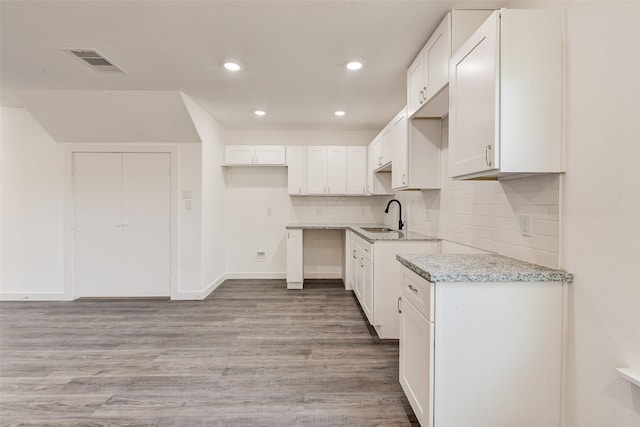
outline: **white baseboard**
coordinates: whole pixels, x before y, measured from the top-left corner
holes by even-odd
[[[0,295],[0,300],[3,301],[71,301],[72,299],[64,293],[18,293],[2,292]]]
[[[226,274],[223,274],[217,279],[201,291],[186,291],[178,292],[174,295],[171,296],[171,300],[202,300],[207,297],[228,278]]]
[[[304,278],[307,279],[342,279],[342,272],[311,272],[309,273],[305,272],[304,274]]]
[[[250,280],[254,279],[258,280],[263,279],[265,280],[270,279],[286,279],[286,272],[256,272],[248,273],[237,272],[233,273],[226,273],[226,279],[245,279]]]

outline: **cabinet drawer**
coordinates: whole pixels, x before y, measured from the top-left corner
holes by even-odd
[[[409,301],[430,321],[435,321],[433,308],[434,304],[434,285],[407,268],[403,268],[403,288],[402,292],[403,296]]]
[[[368,260],[368,261],[373,262],[373,244],[367,241],[354,233],[352,233],[353,241],[354,245],[361,256]]]

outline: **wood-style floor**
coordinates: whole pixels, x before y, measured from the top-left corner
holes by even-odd
[[[0,302],[0,425],[5,426],[336,426],[403,426],[418,425],[398,382],[398,341],[380,340],[368,326],[352,293],[334,281],[315,281],[305,284],[305,290],[287,290],[284,281],[226,281],[204,301],[132,300],[79,300],[71,302]]]

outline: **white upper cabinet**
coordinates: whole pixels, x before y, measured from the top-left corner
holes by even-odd
[[[474,32],[492,11],[486,10],[454,10],[446,15],[417,56],[407,72],[407,116],[412,117],[421,117],[438,118],[448,115],[448,95],[445,90],[449,82],[449,63],[452,53],[456,51],[461,39],[465,39]]]
[[[288,175],[288,193],[291,195],[303,195],[307,193],[306,174],[306,168],[307,154],[306,147],[302,146],[286,146],[286,157],[288,169],[287,173]]]
[[[503,9],[492,14],[464,44],[451,59],[450,82],[449,145],[449,176],[461,178],[495,177],[523,174],[565,172],[562,133],[562,12],[555,10],[519,10]]]
[[[286,166],[285,146],[224,146],[224,166],[231,166],[262,165],[265,166]]]
[[[327,146],[309,146],[307,149],[307,168],[306,172],[307,176],[307,191],[309,195],[325,195],[327,191]]]
[[[392,188],[396,190],[417,189],[437,189],[441,187],[440,157],[442,128],[440,119],[419,119],[407,120],[403,113],[397,119],[397,132],[398,136],[395,146],[392,173]]]
[[[407,72],[407,111],[410,116],[415,113],[425,101],[424,94],[426,84],[424,81],[424,47],[418,54],[409,68]]]
[[[328,146],[308,146],[307,151],[306,178],[307,190],[306,194],[311,195],[366,195],[366,147]]]
[[[326,192],[328,194],[347,194],[347,147],[341,146],[329,146],[327,149],[327,166],[326,183],[327,187]]]
[[[347,194],[358,194],[363,195],[367,194],[367,146],[348,146],[347,151]]]

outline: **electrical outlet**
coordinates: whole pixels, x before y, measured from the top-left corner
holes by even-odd
[[[532,216],[528,214],[520,214],[519,217],[520,232],[522,236],[529,237],[533,236],[532,235]]]
[[[265,262],[266,260],[266,253],[263,251],[258,251],[256,254],[256,261],[261,262]]]
[[[268,208],[267,211],[267,216],[272,216],[272,208]]]

